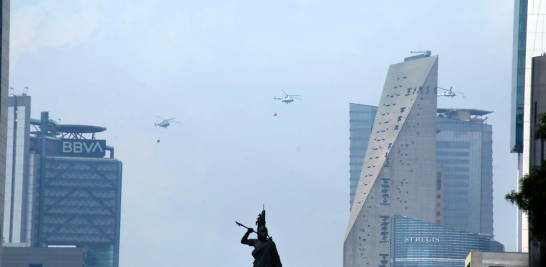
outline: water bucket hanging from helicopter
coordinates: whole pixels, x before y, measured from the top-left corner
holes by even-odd
[[[170,124],[171,123],[179,123],[181,122],[173,121],[175,118],[168,119],[164,119],[156,115],[156,116],[162,120],[161,122],[157,123],[155,123],[155,126],[157,126],[161,128],[167,129],[167,128]],[[160,139],[163,132],[163,130],[161,130],[159,138],[157,139],[157,143],[160,143]]]

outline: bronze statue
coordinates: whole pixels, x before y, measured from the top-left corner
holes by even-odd
[[[247,227],[237,222],[236,221],[237,225],[247,228],[247,231],[241,240],[241,243],[247,245],[255,247],[252,253],[255,260],[253,266],[256,267],[282,267],[282,265],[276,246],[271,237],[268,236],[268,231],[266,227],[265,214],[265,210],[263,210],[261,214],[259,214],[256,222],[258,239],[248,239],[249,235],[253,232],[255,232],[253,228]]]

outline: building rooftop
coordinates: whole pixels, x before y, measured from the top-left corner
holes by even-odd
[[[107,130],[107,128],[98,126],[85,125],[65,124],[61,124],[51,119],[49,119],[49,124],[53,127],[56,132],[61,133],[82,133],[80,134],[89,133],[96,133],[103,132]],[[41,120],[37,119],[31,119],[31,124],[34,125],[40,126],[41,122]]]
[[[106,131],[105,127],[86,125],[75,125],[65,124],[63,125],[58,125],[57,128],[59,132],[64,133],[96,133]]]
[[[437,111],[439,113],[443,113],[462,112],[469,112],[471,116],[478,115],[476,116],[481,116],[493,113],[493,111],[489,111],[476,109],[464,109],[446,108],[438,108]]]

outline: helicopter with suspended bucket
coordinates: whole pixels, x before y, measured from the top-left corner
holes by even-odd
[[[170,124],[171,123],[179,123],[181,122],[173,121],[175,118],[168,119],[164,119],[156,115],[156,116],[162,120],[164,121],[157,123],[155,123],[155,126],[161,127],[166,129]]]
[[[281,89],[285,95],[285,97],[274,97],[275,100],[280,100],[284,103],[288,104],[294,102],[294,99],[300,100],[304,100],[296,97],[301,95],[291,95],[287,94],[284,90]]]
[[[451,89],[440,88],[442,87],[438,87],[436,88],[445,91],[442,93],[438,93],[437,96],[440,97],[447,97],[454,98],[458,94],[462,95],[463,98],[465,98],[464,93],[460,92],[452,91],[453,87],[449,88]]]

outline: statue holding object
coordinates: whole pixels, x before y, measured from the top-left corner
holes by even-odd
[[[237,222],[236,222],[239,226],[247,228],[247,231],[241,240],[241,243],[247,245],[255,247],[252,253],[255,260],[254,261],[253,267],[282,267],[282,265],[276,246],[271,237],[269,237],[265,219],[265,210],[263,210],[261,214],[259,214],[256,222],[257,228],[257,232],[252,228],[247,227]],[[248,239],[249,235],[254,232],[258,234],[258,239]]]

